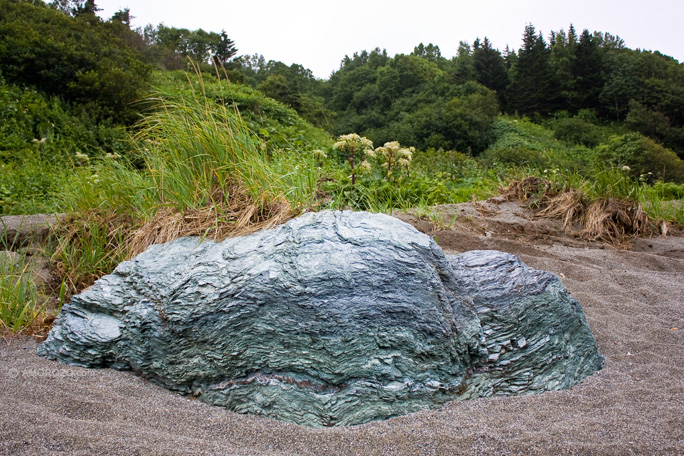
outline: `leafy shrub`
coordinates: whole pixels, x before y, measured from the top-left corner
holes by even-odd
[[[462,177],[477,168],[477,162],[472,158],[463,153],[453,150],[445,151],[441,149],[437,150],[430,148],[425,151],[416,151],[413,157],[413,166],[416,168],[429,175],[433,175],[441,174],[453,179]]]
[[[585,122],[594,125],[599,125],[599,120],[595,110],[591,109],[580,109],[577,114],[577,118]]]
[[[53,163],[59,163],[64,160],[68,162],[72,161],[76,152],[95,157],[111,154],[125,155],[128,145],[128,136],[124,127],[116,125],[109,121],[98,121],[87,113],[75,106],[67,104],[59,98],[42,94],[34,89],[21,87],[7,83],[0,76],[0,135],[4,139],[0,144],[0,160],[19,159],[24,151],[29,150],[40,152],[41,157]]]
[[[684,127],[680,127],[678,128],[670,128],[665,136],[663,140],[663,144],[667,147],[671,148],[677,153],[680,158],[684,159]]]
[[[670,122],[667,116],[656,110],[649,109],[632,99],[629,104],[629,112],[626,117],[625,122],[626,126],[632,130],[641,133],[646,136],[660,140],[665,137],[670,127]]]
[[[0,214],[28,214],[44,212],[51,212],[56,209],[56,202],[53,197],[59,190],[63,180],[68,178],[68,172],[66,168],[43,162],[30,151],[22,160],[10,163],[0,163]]]
[[[516,167],[540,169],[550,167],[552,163],[551,159],[540,150],[522,147],[510,147],[506,148],[489,148],[485,158],[492,162]]]
[[[608,143],[596,148],[596,156],[599,166],[607,164],[620,168],[624,167],[635,178],[641,177],[650,182],[660,179],[666,181],[679,183],[684,182],[684,162],[672,151],[655,142],[639,133],[631,133],[623,135],[611,137]]]
[[[24,214],[55,210],[57,195],[73,174],[75,169],[107,157],[131,157],[128,151],[130,145],[127,130],[108,121],[97,121],[89,115],[76,107],[70,106],[58,98],[46,96],[33,89],[20,87],[5,83],[0,77],[0,168],[0,214]]]
[[[553,164],[552,157],[555,148],[564,147],[555,140],[549,130],[526,119],[499,118],[494,124],[492,130],[495,140],[493,144],[486,150],[482,157],[487,164],[491,166],[498,164],[509,166],[542,169],[547,168]]]
[[[554,121],[554,137],[569,144],[578,144],[592,148],[597,146],[600,141],[600,135],[597,127],[577,117],[573,118],[565,118]]]
[[[471,82],[463,86],[461,90],[463,94],[459,97],[453,98],[447,102],[444,109],[445,129],[441,132],[448,140],[451,148],[476,155],[484,151],[491,142],[492,138],[491,130],[497,115],[499,114],[499,106],[496,92],[478,84]]]
[[[33,87],[47,94],[58,95],[89,110],[90,114],[102,118],[112,118],[119,122],[131,122],[137,117],[136,110],[131,104],[139,99],[147,84],[150,67],[142,61],[144,56],[134,47],[141,44],[142,38],[119,22],[103,22],[94,15],[84,15],[74,19],[39,2],[14,2],[2,1],[0,5],[0,68],[5,78],[17,84]]]

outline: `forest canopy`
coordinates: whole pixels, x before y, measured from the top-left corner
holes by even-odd
[[[412,53],[391,56],[379,48],[357,52],[342,59],[339,69],[327,80],[316,80],[310,72],[299,65],[288,66],[280,62],[268,61],[261,55],[241,56],[227,65],[236,80],[258,88],[270,96],[292,107],[309,120],[337,135],[355,131],[377,142],[395,139],[423,148],[457,149],[462,152],[479,154],[491,143],[491,125],[498,114],[528,116],[538,120],[576,116],[596,124],[620,123],[684,155],[684,66],[676,60],[657,52],[628,49],[620,37],[605,32],[584,30],[580,34],[571,23],[568,30],[553,31],[546,36],[529,23],[523,30],[521,48],[499,51],[487,37],[475,39],[474,43],[459,42],[454,58],[444,58],[438,45],[419,43]]]

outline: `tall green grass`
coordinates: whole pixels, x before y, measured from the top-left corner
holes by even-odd
[[[130,214],[142,219],[153,215],[160,207],[171,207],[179,211],[212,205],[216,194],[229,195],[238,186],[249,194],[255,202],[267,204],[284,197],[294,207],[306,205],[314,195],[317,179],[314,163],[306,154],[286,153],[273,150],[247,127],[239,112],[220,100],[204,96],[201,91],[188,94],[169,94],[161,91],[147,101],[150,106],[149,112],[138,126],[138,131],[131,144],[138,149],[137,154],[144,162],[144,169],[138,170],[124,163],[112,160],[103,160],[88,170],[80,172],[64,191],[63,206],[64,211],[80,211],[96,208],[104,208]]]
[[[650,217],[656,220],[664,220],[684,227],[684,184],[675,184],[659,182],[653,185],[645,187],[641,196],[641,201]]]
[[[107,215],[97,211],[92,211],[87,214],[72,216],[57,228],[52,244],[49,248],[53,261],[60,265],[60,271],[64,272],[62,288],[69,294],[76,293],[81,289],[92,284],[100,277],[112,271],[118,264],[126,259],[126,242],[131,228],[125,223],[114,215]]]
[[[0,255],[0,327],[16,333],[20,332],[31,326],[46,309],[47,299],[40,294],[37,287],[32,279],[28,263],[25,256],[21,256],[16,260],[6,255]]]

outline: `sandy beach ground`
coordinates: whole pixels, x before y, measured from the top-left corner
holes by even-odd
[[[474,249],[497,249],[518,255],[529,266],[554,272],[581,303],[605,360],[604,369],[572,389],[532,396],[455,401],[437,409],[352,427],[313,429],[259,417],[237,414],[174,394],[128,372],[76,368],[35,356],[36,341],[25,337],[0,342],[0,454],[23,455],[79,455],[104,454],[155,455],[439,455],[476,454],[491,455],[550,455],[555,454],[684,455],[684,237],[638,239],[625,251],[563,234],[557,222],[536,219],[527,211],[512,203],[503,203],[484,213],[471,205],[445,210],[445,220],[458,216],[451,228],[435,231],[429,222],[403,217],[435,238],[448,254]]]

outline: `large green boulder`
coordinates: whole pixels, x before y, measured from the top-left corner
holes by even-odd
[[[184,238],[154,246],[101,279],[64,307],[46,342],[38,349],[41,355],[75,365],[130,369],[165,387],[241,413],[258,414],[311,426],[348,425],[395,416],[439,405],[453,399],[502,394],[519,394],[570,387],[601,367],[601,358],[580,307],[552,274],[530,270],[512,256],[498,252],[476,252],[448,258],[432,240],[409,225],[386,215],[345,212],[308,213],[278,228],[217,243],[196,238]]]

